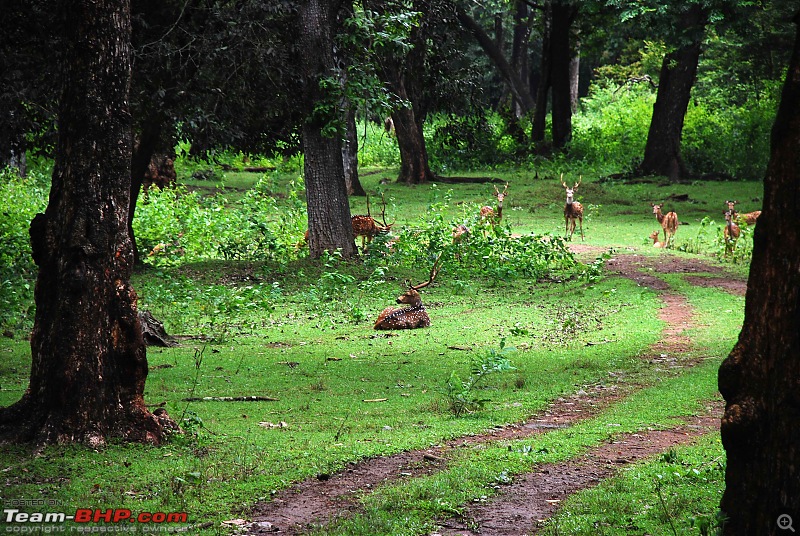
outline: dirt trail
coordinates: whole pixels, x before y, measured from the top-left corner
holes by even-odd
[[[257,504],[250,515],[253,522],[249,534],[276,532],[299,535],[311,526],[323,524],[359,510],[359,497],[376,486],[440,471],[446,466],[450,451],[467,445],[500,440],[521,439],[594,417],[611,404],[630,393],[636,386],[609,385],[586,388],[573,395],[557,399],[542,413],[523,423],[502,427],[485,434],[460,438],[423,450],[409,451],[390,456],[369,459],[350,464],[342,471],[301,482],[276,494],[270,502]],[[551,515],[557,505],[546,501],[564,496],[594,484],[611,474],[620,460],[631,461],[666,449],[671,445],[684,442],[705,431],[718,421],[718,417],[706,417],[681,429],[626,436],[618,441],[600,447],[585,456],[548,469],[542,468],[532,475],[519,475],[520,488],[515,484],[505,489],[502,495],[481,509],[470,510],[468,514],[490,534],[519,534],[521,520],[537,520]],[[669,290],[668,284],[656,276],[643,272],[642,267],[664,273],[706,273],[719,271],[697,261],[687,261],[670,256],[662,260],[634,255],[618,255],[607,262],[610,271],[659,292],[664,305],[658,313],[666,326],[659,341],[642,357],[661,367],[679,367],[694,364],[678,357],[691,348],[691,340],[682,332],[692,325],[692,311],[684,296]],[[459,523],[449,520],[450,530],[455,530]],[[447,534],[474,534],[470,532],[451,532]]]
[[[685,444],[712,430],[718,430],[722,407],[718,403],[713,412],[716,416],[693,417],[686,425],[668,430],[624,435],[585,454],[562,463],[544,465],[537,468],[536,472],[520,475],[510,485],[503,487],[500,493],[488,502],[469,508],[462,520],[451,519],[441,523],[438,534],[442,536],[475,536],[479,535],[506,536],[534,535],[544,520],[550,517],[558,510],[561,501],[574,493],[599,484],[601,480],[611,477],[623,466],[665,451],[674,446]]]

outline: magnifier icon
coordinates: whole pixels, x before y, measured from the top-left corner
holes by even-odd
[[[781,514],[777,519],[777,523],[778,527],[782,530],[789,530],[793,533],[797,532],[793,527],[793,520],[791,516],[787,514]]]

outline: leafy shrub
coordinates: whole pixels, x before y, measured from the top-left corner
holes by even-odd
[[[0,325],[4,330],[25,329],[32,327],[33,299],[33,285],[37,271],[31,255],[30,240],[28,230],[32,219],[36,213],[43,212],[46,206],[49,180],[44,174],[33,172],[26,178],[20,178],[15,169],[0,170]]]
[[[392,255],[393,264],[412,266],[432,266],[435,259],[442,255],[449,273],[456,278],[470,279],[480,275],[497,281],[526,277],[537,279],[549,277],[553,271],[571,269],[577,263],[562,237],[537,235],[514,235],[509,224],[503,222],[493,225],[487,220],[481,220],[478,215],[480,207],[476,205],[462,204],[462,214],[455,219],[448,219],[445,215],[450,203],[451,191],[444,194],[438,193],[421,218],[416,224],[404,228],[394,240],[390,249],[376,255]],[[454,242],[452,229],[461,224],[466,225],[470,232],[460,241]]]
[[[685,122],[681,151],[688,166],[695,171],[724,173],[739,179],[760,180],[764,175],[769,158],[770,150],[769,146],[770,132],[774,120],[777,101],[775,95],[765,94],[751,99],[740,105],[726,103],[717,105],[711,100],[697,98],[687,111]]]
[[[695,234],[679,246],[678,250],[698,254],[715,255],[720,261],[735,263],[749,263],[752,257],[753,245],[752,236],[753,228],[748,226],[744,223],[740,223],[740,237],[735,243],[726,244],[723,231],[725,225],[720,225],[713,219],[706,217],[701,221]]]
[[[479,396],[477,392],[479,385],[483,383],[486,377],[492,374],[514,370],[509,359],[509,355],[514,352],[515,348],[505,346],[505,340],[501,338],[499,351],[491,347],[481,356],[472,359],[469,376],[463,380],[453,371],[446,382],[444,392],[447,399],[450,411],[457,417],[461,416],[467,413],[482,409],[489,399]]]
[[[573,116],[573,139],[570,146],[571,156],[622,171],[632,171],[640,161],[644,152],[655,96],[649,87],[642,85],[617,87],[593,87],[589,95],[581,101],[581,111]]]
[[[142,199],[138,207],[134,225],[138,248],[145,262],[158,266],[213,259],[240,260],[270,260],[286,263],[300,255],[305,223],[305,208],[300,187],[292,182],[288,193],[273,192],[273,183],[263,178],[232,210],[222,197],[204,197],[181,186],[164,190],[152,189]],[[276,197],[286,197],[286,202],[279,205]]]

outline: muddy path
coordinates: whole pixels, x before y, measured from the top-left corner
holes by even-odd
[[[445,468],[451,452],[465,446],[496,441],[526,438],[597,416],[606,408],[640,387],[632,383],[588,387],[554,401],[543,411],[524,422],[498,428],[487,433],[454,439],[430,448],[359,461],[336,473],[302,481],[276,494],[271,501],[256,504],[249,516],[253,521],[249,534],[275,533],[299,535],[312,526],[318,526],[359,511],[360,497],[377,486],[431,474]],[[560,499],[610,476],[619,465],[666,450],[671,446],[684,443],[718,426],[721,409],[717,408],[688,425],[672,430],[625,435],[612,443],[602,445],[583,456],[552,467],[539,467],[535,473],[517,476],[514,483],[487,504],[468,511],[464,519],[472,523],[471,527],[485,527],[484,534],[520,534],[521,521],[534,528],[536,521],[552,515]],[[652,273],[716,274],[712,277],[693,276],[709,287],[716,280],[730,282],[718,269],[698,261],[665,255],[657,258],[625,254],[609,259],[607,266],[611,275],[630,279],[658,293],[663,305],[657,314],[666,324],[659,339],[641,358],[659,367],[688,367],[696,363],[680,357],[691,349],[691,340],[682,332],[693,326],[692,309],[683,295],[671,290],[667,283]],[[461,520],[446,520],[442,525],[447,534],[478,534],[468,531]],[[727,285],[746,285],[741,281]]]
[[[644,433],[626,434],[566,462],[539,466],[535,472],[517,476],[512,484],[503,487],[500,493],[487,502],[468,508],[467,513],[459,519],[451,519],[440,522],[439,534],[443,536],[476,536],[480,535],[505,536],[535,535],[545,520],[555,514],[563,500],[574,493],[597,485],[603,480],[615,475],[621,467],[666,451],[675,446],[689,443],[702,435],[718,429],[723,406],[719,403],[707,408],[709,414],[690,418],[684,426],[666,430],[654,430]]]

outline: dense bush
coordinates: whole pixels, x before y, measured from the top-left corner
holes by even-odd
[[[619,87],[594,87],[589,96],[581,100],[581,111],[573,117],[573,139],[570,146],[570,156],[590,162],[595,166],[625,172],[633,170],[643,157],[655,96],[654,92],[646,85],[630,85]]]
[[[20,178],[14,170],[2,170],[0,174],[0,326],[3,330],[28,329],[32,326],[33,302],[33,285],[36,275],[36,268],[31,256],[31,249],[28,231],[31,221],[35,214],[43,211],[46,205],[48,186],[48,177],[41,173],[32,173],[26,178]]]
[[[712,98],[697,98],[692,101],[686,114],[682,145],[682,154],[688,166],[697,172],[704,173],[708,172],[723,173],[742,180],[760,180],[764,175],[769,158],[770,131],[775,118],[777,106],[777,91],[773,94],[755,96],[741,104],[721,103]]]
[[[305,225],[305,207],[301,191],[295,183],[291,183],[288,192],[277,192],[273,182],[264,177],[240,201],[230,206],[224,197],[214,196],[205,197],[182,186],[163,190],[152,189],[141,199],[134,222],[134,229],[140,254],[146,263],[154,265],[166,265],[214,259],[237,260],[270,260],[286,263],[300,255]],[[286,197],[278,207],[278,197]]]

